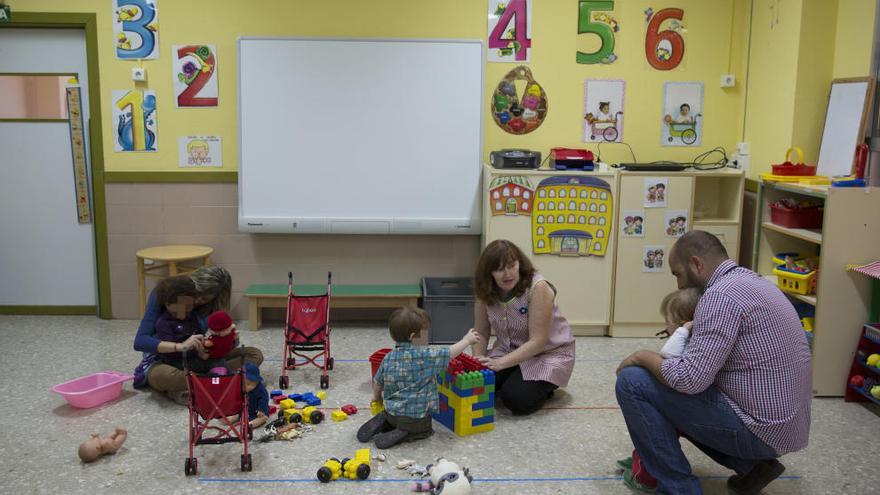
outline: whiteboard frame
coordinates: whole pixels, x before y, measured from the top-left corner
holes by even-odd
[[[238,148],[238,223],[240,232],[261,233],[352,234],[450,235],[480,235],[482,231],[482,168],[484,151],[486,79],[486,44],[483,39],[431,38],[383,38],[361,37],[261,36],[239,36],[236,41],[237,72]],[[300,229],[287,218],[267,218],[251,219],[255,222],[247,222],[242,215],[244,198],[242,184],[243,171],[242,94],[241,54],[243,41],[317,41],[372,42],[467,43],[479,44],[481,51],[479,106],[480,107],[479,142],[476,159],[478,182],[477,202],[474,206],[475,217],[471,218],[469,225],[459,225],[457,221],[453,222],[424,220],[418,222],[408,219],[397,224],[392,219],[388,219],[387,231],[381,224],[385,221],[364,221],[360,219],[302,218]],[[338,224],[349,224],[355,227],[346,229],[334,229],[334,222]],[[360,222],[362,226],[355,225]]]
[[[821,175],[824,171],[818,170],[821,166],[819,159],[822,155],[822,142],[824,139],[832,93],[836,83],[845,84],[852,83],[867,82],[866,93],[858,133],[856,137],[856,145],[865,142],[865,130],[868,116],[873,108],[874,95],[876,83],[875,77],[870,76],[864,77],[840,78],[832,80],[829,88],[822,128],[817,158],[817,173]],[[851,175],[853,171],[855,150],[854,146],[850,160],[850,168],[846,175]],[[827,175],[832,176],[834,171],[831,169]]]

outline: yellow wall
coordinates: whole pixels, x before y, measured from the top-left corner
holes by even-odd
[[[833,74],[833,78],[860,77],[868,75],[870,71],[876,6],[876,0],[839,0],[839,8],[836,23],[836,36]]]
[[[592,48],[590,36],[577,36],[578,0],[535,0],[530,69],[549,95],[549,117],[537,131],[524,136],[511,136],[494,125],[488,110],[489,97],[497,82],[516,64],[487,64],[484,151],[508,147],[527,147],[547,153],[552,146],[582,147],[583,80],[589,77],[627,80],[625,137],[642,161],[662,159],[689,160],[702,150],[719,145],[731,149],[741,134],[743,86],[722,91],[719,85],[719,75],[733,71],[742,82],[747,0],[618,1],[614,14],[622,29],[617,35],[618,63],[608,66],[576,64],[575,50]],[[109,171],[177,171],[177,136],[193,134],[214,134],[222,136],[224,170],[237,170],[236,38],[240,36],[289,36],[486,38],[486,0],[450,0],[439,4],[416,0],[299,0],[295,1],[159,0],[160,59],[142,63],[148,72],[148,88],[157,90],[159,151],[154,154],[122,154],[113,152],[113,133],[109,101],[112,90],[134,87],[129,75],[134,62],[115,59],[110,0],[13,0],[13,11],[62,12],[97,12],[99,29],[102,112],[104,119],[105,168]],[[213,109],[175,109],[171,73],[171,45],[187,43],[209,43],[218,45],[220,107]],[[703,148],[665,148],[660,146],[661,102],[664,80],[705,81]],[[680,69],[667,73],[651,70],[644,57],[645,7],[658,9],[669,6],[684,6],[687,31],[686,57]],[[603,146],[605,161],[631,160],[623,146]],[[732,35],[732,23],[739,23]]]

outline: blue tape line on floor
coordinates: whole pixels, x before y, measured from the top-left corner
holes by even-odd
[[[551,477],[496,478],[475,478],[474,483],[524,483],[547,482],[582,482],[605,481],[621,481],[623,476],[597,476],[595,477],[563,477],[559,478]],[[304,479],[234,479],[212,478],[199,478],[198,481],[204,483],[318,483],[316,479],[312,478]],[[408,483],[420,480],[416,478],[394,479],[369,479],[361,481],[341,478],[334,482],[368,483]],[[699,479],[710,480],[727,479],[727,476],[704,476]],[[803,477],[790,475],[791,476],[779,476],[779,480],[797,480]]]
[[[612,362],[619,363],[622,359],[576,359],[575,362]],[[334,357],[335,363],[367,363],[370,361],[367,359],[335,359]],[[281,362],[283,358],[268,357],[270,358],[264,358],[264,362]],[[322,364],[324,362],[321,360],[315,361]]]

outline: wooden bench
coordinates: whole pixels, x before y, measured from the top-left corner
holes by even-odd
[[[331,308],[394,308],[407,305],[416,306],[421,293],[421,286],[417,284],[370,284],[366,285],[332,284]],[[288,285],[284,284],[252,284],[246,290],[244,295],[249,299],[249,326],[251,330],[258,330],[261,324],[263,308],[287,308]],[[326,290],[326,285],[310,284],[297,284],[294,289],[297,295],[314,295],[323,294]]]

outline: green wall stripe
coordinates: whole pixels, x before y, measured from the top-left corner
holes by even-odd
[[[198,172],[194,171],[174,172],[169,171],[149,172],[133,172],[112,171],[108,172],[104,172],[104,181],[108,183],[226,183],[236,183],[239,179],[236,171],[212,171]]]
[[[97,306],[33,306],[23,305],[21,306],[0,306],[0,315],[89,315],[93,316],[97,314]]]

